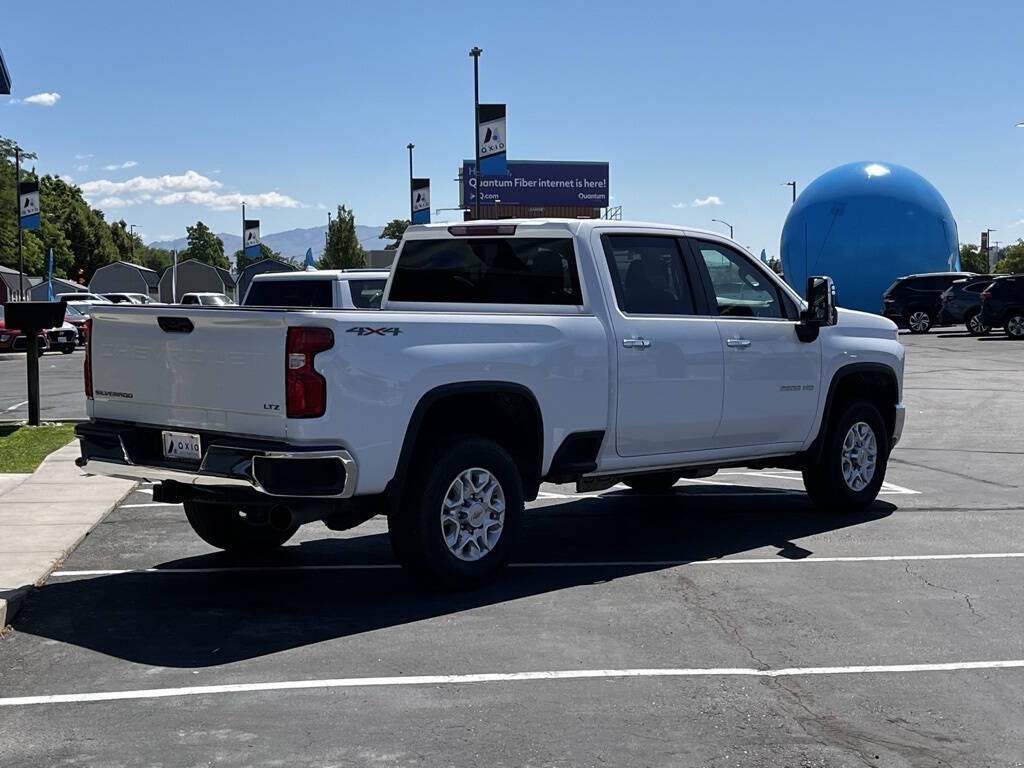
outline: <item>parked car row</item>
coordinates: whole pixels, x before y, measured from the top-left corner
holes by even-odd
[[[1003,328],[1009,337],[1024,340],[1024,275],[1002,275],[955,272],[944,272],[912,275],[899,278],[883,295],[883,315],[915,334],[927,333],[932,327],[963,324],[971,335],[984,335],[994,328]]]
[[[75,325],[66,319],[61,327],[39,332],[36,339],[36,343],[40,352],[57,351],[66,354],[73,352],[79,344],[79,331]],[[4,308],[0,304],[0,352],[18,352],[27,350],[29,342],[27,335],[20,329],[6,327]]]

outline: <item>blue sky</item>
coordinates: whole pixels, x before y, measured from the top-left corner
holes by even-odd
[[[107,215],[138,224],[147,240],[181,235],[199,217],[219,232],[239,230],[238,200],[245,198],[265,233],[326,222],[326,208],[342,202],[355,209],[358,224],[380,224],[407,213],[407,142],[416,142],[416,174],[431,177],[434,207],[457,205],[455,174],[462,158],[472,154],[472,45],[481,45],[481,100],[508,103],[509,158],[609,161],[612,194],[627,218],[716,227],[711,218],[730,220],[741,244],[776,255],[790,192],[782,183],[795,178],[802,189],[820,173],[843,162],[871,159],[905,164],[933,182],[947,199],[958,221],[961,241],[977,241],[981,228],[996,228],[993,239],[1008,241],[1024,235],[1024,129],[1014,128],[1024,117],[1019,48],[1024,9],[1019,2],[656,2],[426,3],[350,2],[234,3],[51,2],[8,3],[0,39],[19,101],[0,103],[0,133],[39,153],[39,170],[69,175]]]

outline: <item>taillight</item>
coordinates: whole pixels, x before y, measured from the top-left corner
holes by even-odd
[[[87,318],[84,324],[86,346],[84,364],[84,386],[86,397],[92,400],[93,396],[93,388],[91,370],[91,341],[92,337],[91,330],[91,318]]]
[[[980,295],[983,300],[992,298],[991,297],[991,292],[986,290],[987,291],[983,291]]]
[[[333,332],[329,328],[311,327],[289,327],[287,335],[286,358],[286,409],[288,418],[314,418],[324,415],[326,408],[326,380],[313,369],[315,355],[334,346]]]

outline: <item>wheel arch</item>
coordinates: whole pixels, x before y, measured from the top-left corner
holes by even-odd
[[[539,489],[544,453],[544,427],[541,409],[533,392],[522,384],[504,381],[473,381],[450,383],[438,386],[423,394],[414,408],[407,426],[395,472],[385,491],[392,504],[400,501],[413,462],[420,450],[434,442],[435,428],[440,424],[440,435],[466,434],[493,439],[509,452],[519,468],[523,483],[524,497],[527,501],[535,498]],[[444,422],[445,415],[450,413],[456,404],[472,406],[486,405],[495,408],[499,418],[490,425],[476,424],[465,429],[449,428]]]
[[[820,458],[829,428],[844,404],[858,399],[870,402],[878,408],[885,424],[890,444],[895,429],[896,407],[900,397],[898,376],[892,367],[883,363],[864,362],[848,364],[839,368],[831,378],[821,419],[815,439],[804,453],[805,460],[816,461]]]

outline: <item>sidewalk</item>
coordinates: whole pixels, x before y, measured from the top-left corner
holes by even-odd
[[[24,476],[4,475],[0,480],[0,629],[10,622],[32,587],[45,579],[50,573],[134,486],[134,482],[106,477],[85,475],[73,462],[80,452],[77,440],[49,455],[33,474]]]

